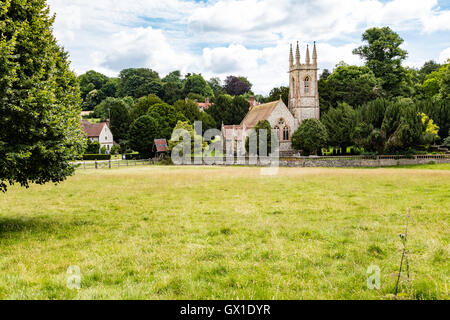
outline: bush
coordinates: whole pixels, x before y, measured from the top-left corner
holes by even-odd
[[[450,148],[450,132],[449,130],[449,135],[443,142],[443,146],[449,148]]]
[[[328,139],[328,133],[326,128],[319,120],[315,119],[306,119],[302,123],[292,136],[292,145],[294,149],[299,150],[303,150],[307,155],[312,154],[317,155],[318,151],[325,147],[326,147]]]
[[[94,160],[109,160],[111,159],[111,155],[109,154],[86,154],[84,155],[83,156],[83,160],[87,161]]]
[[[125,154],[125,159],[128,160],[136,160],[141,159],[141,157],[139,153],[129,153]]]

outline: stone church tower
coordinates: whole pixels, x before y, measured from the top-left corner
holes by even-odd
[[[300,51],[298,41],[297,43],[295,65],[294,62],[293,49],[291,44],[289,62],[290,67],[289,74],[290,80],[289,109],[297,120],[299,125],[303,120],[312,118],[316,119],[320,118],[319,98],[318,87],[318,74],[317,57],[316,44],[314,43],[312,58],[312,63],[310,58],[309,45],[307,48],[305,62],[303,65],[300,60]]]

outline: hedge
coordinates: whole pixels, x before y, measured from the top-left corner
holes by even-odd
[[[83,155],[83,160],[87,160],[85,161],[92,160],[109,160],[111,159],[111,155],[109,154],[87,154]]]
[[[128,160],[136,160],[140,159],[140,154],[138,153],[129,153],[125,154],[125,159]]]

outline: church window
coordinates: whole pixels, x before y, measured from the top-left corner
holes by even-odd
[[[309,93],[310,85],[310,78],[307,76],[304,80],[304,90],[305,94],[308,94]]]
[[[289,129],[286,125],[283,130],[283,139],[284,141],[288,141],[289,139]]]
[[[279,139],[280,135],[280,129],[277,125],[275,128],[276,133]]]

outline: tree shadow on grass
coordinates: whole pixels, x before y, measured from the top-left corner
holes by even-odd
[[[10,218],[0,217],[0,239],[12,238],[16,238],[20,235],[28,235],[33,236],[59,233],[62,231],[67,232],[78,224],[74,223],[63,223],[59,221],[51,220],[47,218],[43,217],[37,218],[24,218],[26,217]]]

